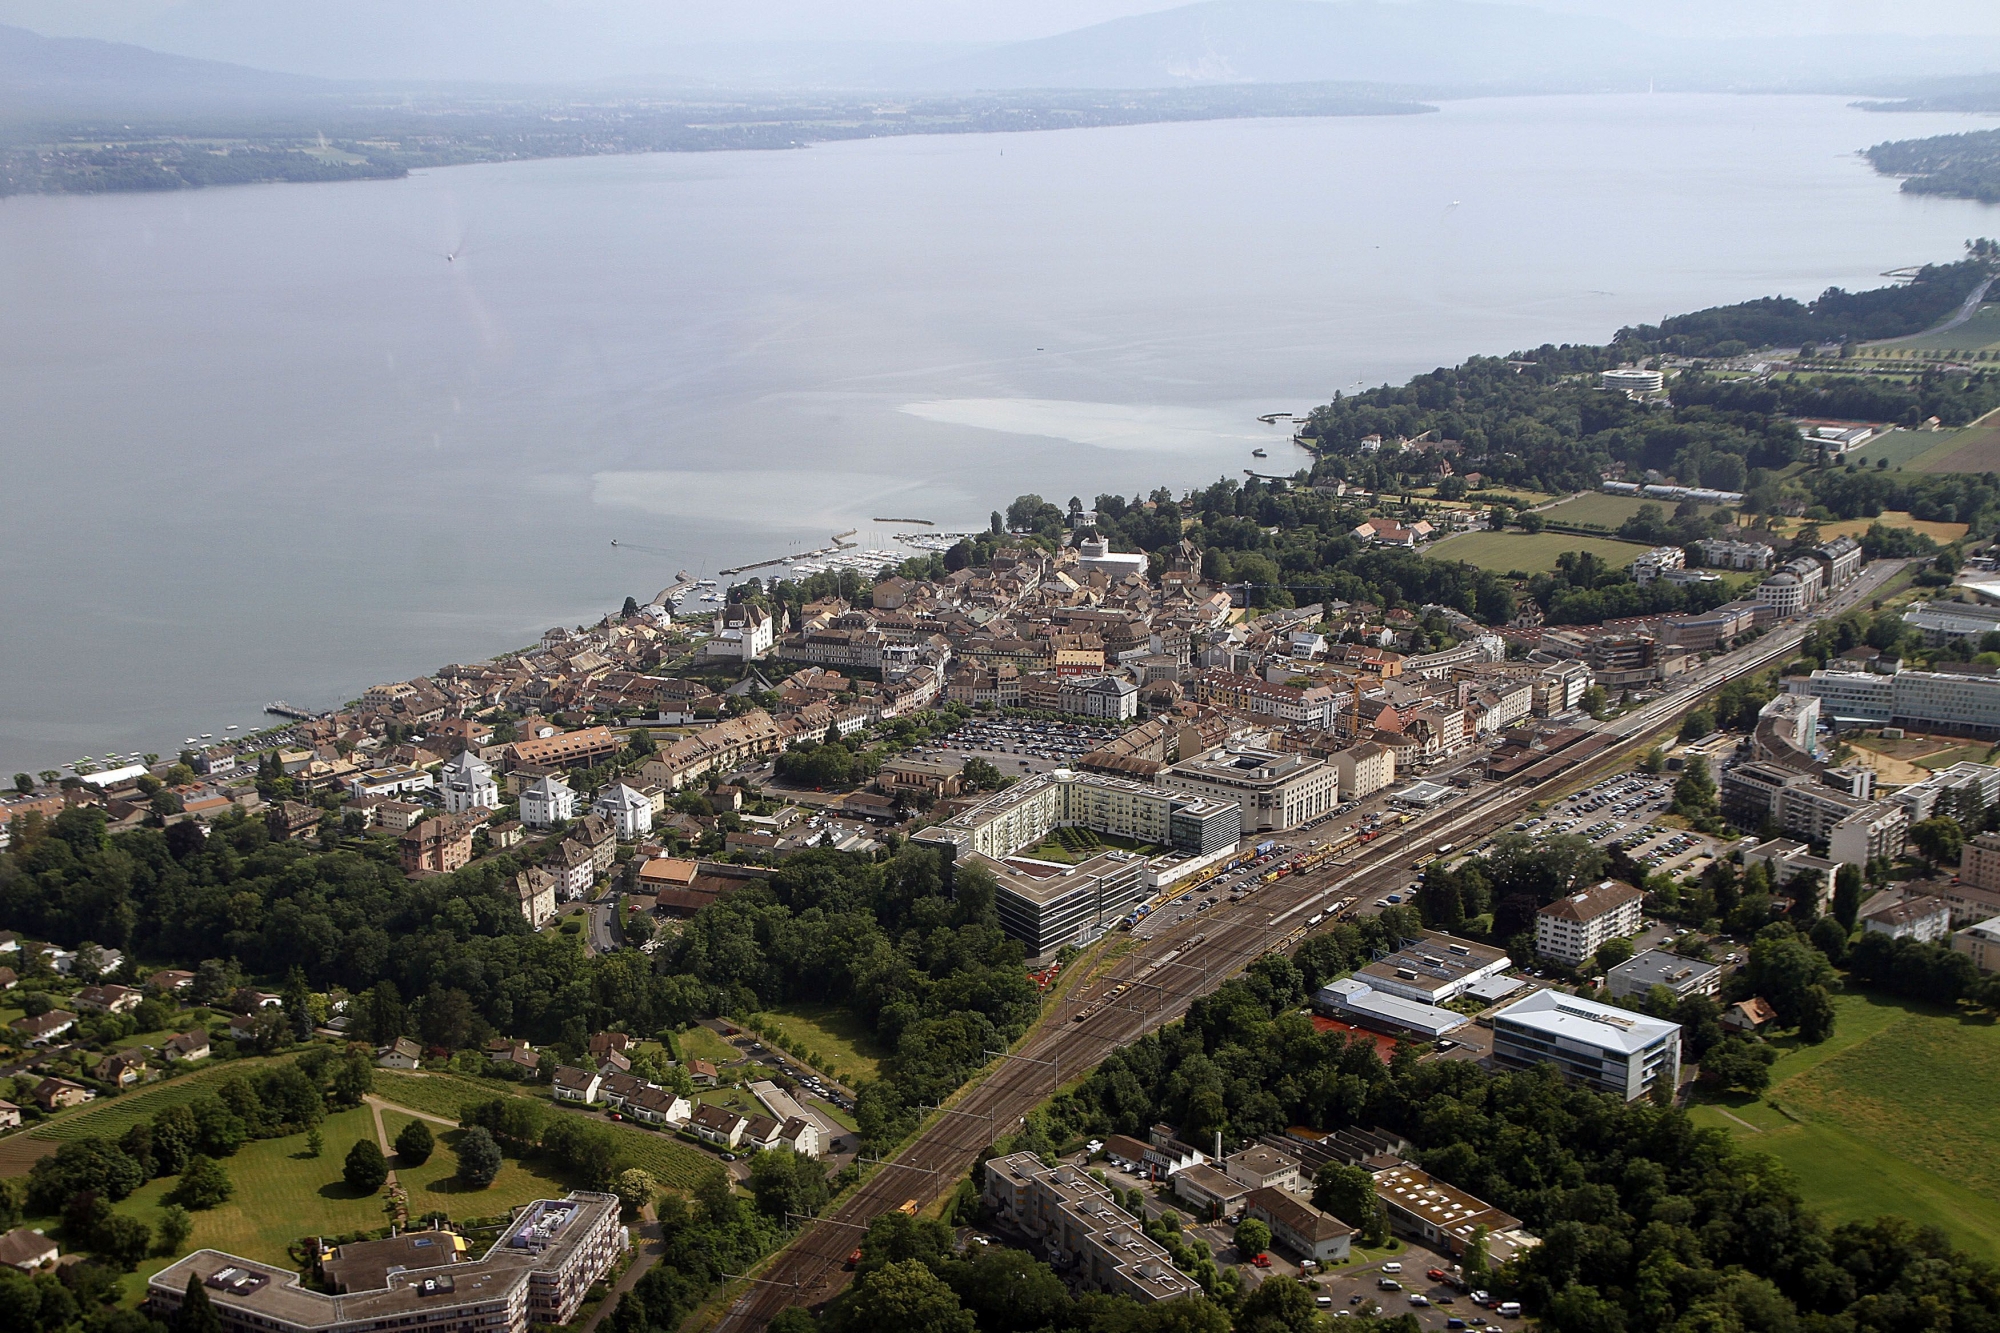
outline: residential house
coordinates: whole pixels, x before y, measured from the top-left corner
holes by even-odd
[[[777,1146],[784,1147],[804,1157],[819,1158],[823,1151],[820,1128],[813,1120],[798,1115],[786,1119],[780,1129]]]
[[[378,1049],[376,1063],[380,1067],[405,1070],[416,1070],[420,1064],[421,1048],[412,1040],[406,1037],[399,1037],[390,1044]]]
[[[139,989],[112,984],[85,986],[72,999],[81,1011],[103,1013],[128,1013],[135,1009],[144,997]]]
[[[1752,997],[1728,1006],[1720,1017],[1719,1024],[1725,1031],[1740,1034],[1749,1034],[1759,1032],[1777,1018],[1773,1007],[1761,997]]]
[[[421,820],[402,834],[399,844],[400,865],[406,875],[447,874],[463,867],[472,860],[473,836],[471,824],[459,815]]]
[[[184,970],[168,969],[155,972],[146,979],[146,988],[164,994],[179,995],[191,988],[196,974]]]
[[[20,1226],[0,1236],[0,1263],[30,1273],[57,1262],[59,1254],[58,1245],[40,1232]]]
[[[649,1123],[679,1126],[688,1123],[695,1113],[695,1106],[688,1099],[669,1090],[648,1086],[629,1103],[629,1111],[636,1119]]]
[[[767,1115],[756,1115],[748,1118],[738,1142],[747,1151],[766,1151],[778,1146],[782,1124]]]
[[[33,1090],[33,1099],[46,1114],[94,1100],[97,1094],[82,1085],[63,1078],[51,1077],[42,1080]]]
[[[162,1048],[164,1058],[171,1064],[208,1058],[211,1052],[209,1035],[205,1030],[195,1029],[168,1039]]]
[[[10,1026],[26,1044],[33,1046],[43,1045],[69,1031],[74,1027],[77,1016],[73,1013],[58,1009],[53,1009],[41,1015],[14,1020]]]
[[[440,770],[440,783],[447,813],[458,814],[477,809],[496,810],[500,805],[499,789],[492,767],[471,750],[465,750],[446,762]]]
[[[687,1060],[686,1066],[692,1081],[699,1086],[716,1086],[719,1080],[716,1066],[711,1062],[697,1058]]]
[[[149,1077],[150,1071],[144,1052],[133,1048],[102,1058],[93,1068],[93,1074],[98,1080],[122,1088],[133,1086]]]
[[[588,1039],[588,1051],[593,1059],[600,1059],[608,1053],[625,1053],[631,1048],[633,1039],[626,1033],[621,1031],[603,1031],[591,1035]]]
[[[521,913],[532,929],[540,930],[554,919],[557,911],[557,892],[561,882],[557,876],[540,867],[530,867],[515,875],[515,887]]]
[[[569,901],[585,896],[596,881],[595,861],[587,845],[565,838],[549,850],[545,864],[545,871],[554,878],[556,895],[560,901]]]
[[[17,1128],[22,1124],[22,1114],[20,1108],[12,1102],[0,1100],[0,1131]]]
[[[689,1125],[700,1139],[727,1148],[734,1148],[740,1143],[749,1122],[743,1117],[722,1107],[703,1103],[695,1107]]]
[[[552,1094],[556,1100],[587,1104],[597,1101],[604,1077],[595,1070],[564,1065],[557,1068],[552,1079]]]

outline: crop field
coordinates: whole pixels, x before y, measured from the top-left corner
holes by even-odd
[[[1700,1123],[1729,1130],[1744,1148],[1769,1154],[1790,1168],[1807,1203],[1836,1223],[1894,1213],[1945,1229],[1957,1243],[1986,1258],[2000,1260],[2000,1130],[1989,1110],[2000,1090],[2000,1027],[1906,1002],[1853,992],[1836,997],[1837,1036],[1816,1049],[1785,1041],[1766,1100],[1730,1097],[1695,1106],[1692,1112]]]
[[[1909,467],[1916,471],[1935,473],[1981,473],[2000,470],[2000,419],[1990,415],[1954,433],[1911,461]]]
[[[1612,565],[1625,565],[1646,548],[1606,538],[1584,537],[1559,533],[1528,534],[1514,531],[1494,532],[1463,533],[1428,547],[1424,554],[1433,559],[1459,561],[1502,574],[1516,571],[1528,575],[1553,571],[1559,555],[1568,551],[1591,551]]]
[[[531,1095],[516,1085],[497,1081],[485,1082],[456,1075],[419,1073],[377,1068],[374,1072],[373,1088],[377,1096],[418,1111],[459,1121],[466,1103],[485,1101],[500,1095]]]
[[[150,1119],[161,1110],[191,1101],[231,1074],[248,1074],[265,1062],[256,1060],[240,1060],[213,1064],[167,1081],[87,1104],[70,1114],[59,1116],[30,1132],[34,1138],[61,1142],[91,1136],[115,1139],[134,1123]]]
[[[845,1008],[829,1005],[799,1004],[764,1012],[759,1017],[820,1057],[815,1063],[824,1072],[833,1073],[848,1085],[878,1078],[880,1062],[889,1055],[859,1018]]]
[[[1925,471],[1924,461],[1931,455],[1942,457],[1954,450],[1961,441],[1964,431],[1934,432],[1918,430],[1898,429],[1876,439],[1842,457],[1842,463],[1852,462],[1862,467],[1874,468],[1885,459],[1891,469],[1908,466],[1914,470]]]
[[[1822,537],[1852,536],[1858,538],[1865,534],[1873,524],[1880,523],[1887,527],[1913,529],[1930,537],[1941,545],[1949,543],[1965,535],[1968,529],[1966,524],[1912,519],[1906,511],[1885,511],[1876,518],[1860,518],[1820,524]]]

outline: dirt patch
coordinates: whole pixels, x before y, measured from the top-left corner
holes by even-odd
[[[1931,771],[1905,759],[1878,752],[1870,748],[1854,746],[1851,761],[1873,770],[1881,784],[1889,786],[1905,786],[1920,782],[1931,776]]]

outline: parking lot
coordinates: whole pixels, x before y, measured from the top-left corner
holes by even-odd
[[[937,741],[915,752],[962,759],[981,758],[993,764],[1003,775],[1014,776],[1047,771],[1074,764],[1083,755],[1120,735],[1122,727],[1084,722],[1053,722],[1014,718],[977,718],[966,721],[945,740]]]

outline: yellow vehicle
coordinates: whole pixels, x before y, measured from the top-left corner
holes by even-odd
[[[913,1198],[904,1202],[897,1210],[900,1213],[910,1216],[915,1216],[918,1208],[917,1200]]]

